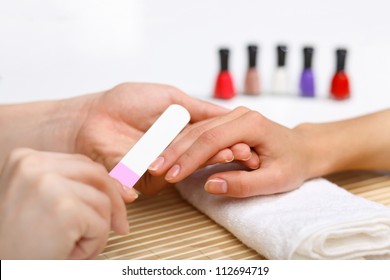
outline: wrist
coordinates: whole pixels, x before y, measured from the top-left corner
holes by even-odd
[[[2,134],[0,141],[1,154],[5,156],[11,150],[20,147],[26,147],[42,151],[75,152],[75,143],[83,118],[85,118],[88,105],[87,98],[82,97],[86,99],[81,102],[77,98],[51,101],[45,101],[11,105],[5,105],[1,106],[0,115],[0,127]]]
[[[308,179],[318,177],[335,172],[339,171],[338,162],[339,164],[339,156],[337,146],[338,144],[331,135],[331,132],[325,124],[321,124],[303,123],[292,129],[301,136],[302,142],[302,151],[303,155],[306,160],[305,179]]]
[[[56,101],[56,104],[52,107],[53,115],[46,124],[46,134],[49,135],[50,142],[46,144],[49,150],[70,153],[75,153],[79,152],[77,146],[78,137],[83,124],[87,118],[94,99],[92,95],[87,95],[85,96],[67,99]]]

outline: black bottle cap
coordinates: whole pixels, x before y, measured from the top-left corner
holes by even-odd
[[[256,45],[249,45],[248,48],[249,64],[249,68],[255,68],[256,66],[256,61],[257,49],[258,49]]]
[[[283,45],[278,45],[277,48],[277,66],[285,66],[286,62],[287,46]]]
[[[312,59],[314,51],[313,47],[306,47],[303,49],[304,57],[304,69],[311,69],[312,67]]]
[[[229,49],[225,48],[223,48],[219,50],[220,59],[221,67],[220,71],[228,71],[228,63],[229,53]]]
[[[337,49],[336,52],[337,67],[336,70],[337,72],[341,72],[345,70],[345,66],[347,51],[346,49]]]

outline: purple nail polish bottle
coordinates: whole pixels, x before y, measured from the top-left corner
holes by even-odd
[[[303,49],[304,57],[304,68],[302,74],[301,73],[300,86],[301,96],[306,97],[314,97],[315,95],[314,74],[312,70],[312,58],[314,50],[312,47],[306,47]]]

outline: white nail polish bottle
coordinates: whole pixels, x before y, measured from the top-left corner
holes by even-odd
[[[288,76],[286,65],[287,46],[283,45],[278,45],[277,48],[277,66],[274,73],[272,81],[272,86],[271,90],[272,94],[281,95],[285,95],[289,93]]]

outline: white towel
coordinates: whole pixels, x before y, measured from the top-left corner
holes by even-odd
[[[205,192],[203,187],[206,179],[211,174],[221,170],[221,166],[214,166],[198,171],[176,186],[183,198],[233,234],[245,244],[255,250],[260,254],[269,259],[390,259],[390,209],[378,203],[372,202],[354,195],[324,179],[314,179],[303,184],[300,188],[287,193],[268,196],[260,196],[248,198],[231,198],[223,196],[212,195]]]

